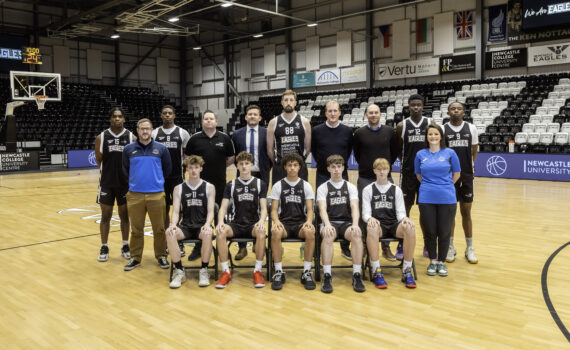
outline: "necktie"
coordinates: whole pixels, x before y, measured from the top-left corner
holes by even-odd
[[[250,142],[249,151],[252,155],[254,159],[254,162],[253,162],[255,165],[255,129],[250,129]]]

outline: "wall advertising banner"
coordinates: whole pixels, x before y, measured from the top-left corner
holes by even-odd
[[[522,24],[523,30],[531,30],[539,28],[569,25],[570,23],[570,1],[556,0],[523,0],[523,17]]]
[[[525,67],[527,64],[527,48],[519,48],[517,49],[504,50],[498,51],[486,52],[485,57],[485,69],[499,69],[517,67]]]
[[[351,67],[345,68],[341,68],[341,83],[349,83],[366,81],[366,64],[358,65]]]
[[[476,62],[475,54],[465,54],[467,55],[449,56],[444,56],[439,58],[440,70],[440,74],[446,74],[462,72],[466,72],[475,71],[475,60]]]
[[[83,167],[97,167],[97,164],[94,150],[68,150],[68,168]]]
[[[9,153],[0,153],[0,172],[11,172],[33,170],[39,170],[39,151],[33,151],[31,152]]]
[[[306,87],[310,87],[315,86],[315,73],[313,72],[309,72],[305,73],[293,74],[293,88]]]
[[[316,84],[317,86],[326,85],[341,84],[341,79],[340,69],[328,69],[326,70],[322,70],[317,72],[316,75]]]
[[[506,36],[507,24],[507,4],[502,4],[504,5],[490,6],[488,10],[489,12],[488,37],[488,42],[492,43],[506,41],[507,35]]]
[[[557,44],[542,46],[528,47],[528,61],[527,65],[530,67],[535,66],[539,66],[561,64],[570,63],[570,43],[563,44]]]
[[[549,26],[540,28],[532,31],[523,31],[523,19],[524,15],[523,6],[523,0],[508,0],[507,26],[508,42],[509,45],[522,44],[530,42],[535,42],[557,40],[568,38],[570,38],[570,26],[553,27]],[[566,12],[562,16],[570,17],[570,13]],[[537,2],[539,1],[533,0],[531,2]],[[565,1],[559,1],[562,3]]]
[[[519,154],[509,153],[505,154],[491,153],[479,153],[476,160],[475,167],[475,176],[490,177],[525,179],[556,181],[570,181],[570,156],[566,155],[540,154]]]
[[[376,72],[375,74],[376,80],[384,80],[397,79],[411,77],[416,77],[438,75],[439,73],[439,58],[428,59],[390,63],[381,63],[376,65]]]

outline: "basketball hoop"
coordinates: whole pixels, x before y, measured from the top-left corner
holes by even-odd
[[[49,96],[43,95],[34,95],[35,100],[37,104],[38,110],[43,110],[48,97]]]

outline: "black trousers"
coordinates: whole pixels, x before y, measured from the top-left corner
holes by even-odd
[[[437,259],[441,262],[445,261],[449,247],[451,229],[455,216],[457,207],[457,203],[451,204],[433,204],[419,203],[420,220],[424,230],[424,239],[429,255],[430,260]]]

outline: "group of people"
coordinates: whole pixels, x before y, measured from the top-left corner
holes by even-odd
[[[114,202],[118,205],[123,241],[121,255],[129,261],[123,270],[129,271],[141,265],[144,240],[144,222],[147,211],[153,228],[155,258],[161,268],[174,268],[169,287],[178,289],[187,278],[181,260],[185,253],[180,241],[187,239],[199,240],[188,260],[202,259],[198,284],[203,287],[211,284],[208,269],[214,238],[218,250],[222,273],[215,288],[225,288],[232,280],[228,259],[228,240],[232,238],[254,238],[255,266],[253,272],[254,287],[259,288],[266,286],[261,272],[266,248],[267,216],[271,217],[271,247],[275,272],[271,280],[272,289],[281,290],[286,279],[282,264],[282,239],[299,238],[305,242],[300,251],[304,262],[301,282],[308,291],[317,288],[311,272],[317,233],[321,238],[323,276],[321,290],[327,294],[333,291],[331,268],[335,241],[340,240],[342,255],[353,262],[352,286],[357,293],[366,291],[361,274],[363,257],[367,251],[373,273],[372,284],[379,289],[387,288],[379,258],[379,239],[396,237],[400,242],[394,256],[387,244],[382,246],[382,255],[389,260],[402,260],[402,281],[407,288],[417,287],[411,272],[415,245],[415,225],[408,217],[414,202],[418,203],[424,240],[424,255],[430,259],[427,275],[448,276],[446,262],[454,262],[453,232],[456,207],[459,200],[467,246],[465,257],[471,263],[477,263],[472,244],[471,204],[473,200],[473,166],[477,151],[477,129],[463,120],[465,110],[461,102],[449,105],[450,122],[441,127],[422,115],[424,97],[413,94],[409,100],[410,116],[393,128],[382,124],[380,107],[371,103],[364,112],[369,124],[354,131],[340,122],[340,107],[337,101],[330,101],[325,105],[326,122],[311,129],[310,121],[295,112],[297,97],[294,91],[286,90],[282,95],[283,112],[270,121],[267,128],[260,126],[261,109],[251,104],[246,110],[246,126],[235,131],[231,137],[217,130],[217,117],[209,109],[202,114],[202,130],[192,135],[174,124],[175,112],[173,106],[164,106],[161,112],[162,126],[154,130],[150,119],[140,119],[137,124],[137,137],[123,127],[125,119],[120,108],[112,109],[109,128],[96,137],[95,150],[101,173],[97,202],[101,205],[102,217],[100,227],[102,244],[98,260],[107,261],[109,256],[108,237]],[[315,193],[309,182],[305,159],[310,153],[316,162],[316,201],[319,226],[315,228]],[[352,151],[359,166],[357,187],[348,181],[347,163]],[[400,188],[393,184],[390,168],[398,156],[402,160]],[[236,179],[226,182],[226,167],[234,163],[238,170]],[[236,259],[243,259],[247,254],[245,243],[241,243]],[[220,208],[215,218],[215,205]],[[171,257],[171,265],[166,258],[168,253]],[[268,187],[271,174],[272,189]],[[131,231],[129,246],[129,223]]]

